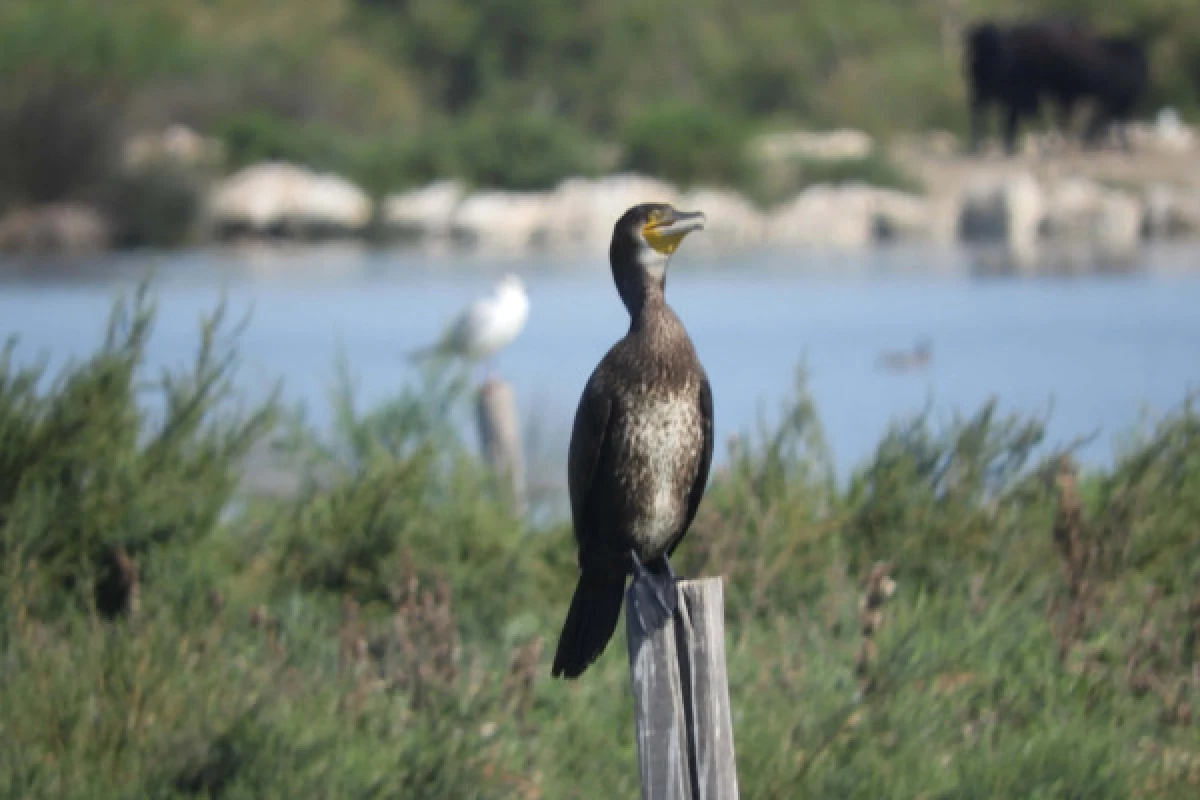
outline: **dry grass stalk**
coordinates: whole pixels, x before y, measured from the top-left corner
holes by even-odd
[[[389,684],[406,692],[415,709],[426,705],[433,693],[449,691],[460,677],[461,644],[457,622],[453,609],[449,583],[440,578],[432,589],[423,589],[410,564],[402,581],[392,590],[395,607],[387,650],[390,669]]]
[[[115,550],[115,561],[119,575],[119,579],[126,593],[126,608],[130,617],[137,617],[140,611],[140,568],[136,560],[131,557],[123,546],[118,546]]]
[[[1200,623],[1200,597],[1172,610],[1169,603],[1159,626],[1153,618],[1155,610],[1164,605],[1162,590],[1155,586],[1144,603],[1138,633],[1127,657],[1125,672],[1126,684],[1135,695],[1143,695],[1153,692],[1162,702],[1162,722],[1166,725],[1190,725],[1195,715],[1191,695],[1200,680],[1200,662],[1195,661],[1194,638]],[[1181,628],[1184,632],[1180,638],[1173,634]]]
[[[250,616],[250,623],[252,627],[264,630],[267,636],[268,646],[275,655],[281,658],[285,655],[285,649],[279,635],[281,627],[280,622],[271,615],[266,606],[260,604],[252,609]]]
[[[505,695],[511,704],[517,721],[524,720],[533,702],[534,688],[545,640],[541,636],[537,636],[526,643],[515,648],[512,655],[509,671],[505,681]]]
[[[1069,456],[1064,455],[1060,460],[1054,480],[1058,504],[1052,528],[1053,543],[1059,555],[1062,574],[1067,587],[1065,612],[1058,600],[1053,601],[1051,608],[1052,617],[1062,617],[1061,623],[1055,626],[1060,658],[1065,660],[1074,644],[1082,638],[1086,627],[1092,594],[1088,578],[1092,559],[1092,549],[1087,536],[1087,528],[1083,513],[1082,501],[1079,494],[1077,469]]]
[[[877,663],[878,650],[875,638],[884,621],[883,608],[884,602],[895,593],[896,583],[889,575],[893,565],[888,562],[876,562],[869,573],[864,585],[864,592],[860,602],[860,620],[863,639],[856,661],[855,670],[859,683],[861,695],[865,697],[876,687],[876,679],[872,672],[872,667]]]
[[[360,618],[360,606],[351,596],[345,595],[342,602],[341,619],[338,635],[339,641],[339,673],[343,675],[350,674],[359,674],[368,657],[368,649],[364,626]]]

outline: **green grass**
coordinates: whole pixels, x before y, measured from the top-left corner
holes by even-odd
[[[0,366],[0,795],[19,797],[636,797],[638,775],[623,636],[577,684],[551,681],[548,664],[575,575],[573,544],[564,524],[527,528],[477,466],[453,422],[470,399],[460,375],[438,373],[377,409],[359,410],[344,378],[334,401],[337,432],[321,437],[269,403],[246,406],[236,389],[236,330],[214,317],[195,362],[153,385],[161,403],[146,404],[144,349],[153,334],[153,304],[142,294],[120,307],[105,345],[49,381],[16,350]],[[956,798],[1193,797],[1200,777],[1200,735],[1192,706],[1199,618],[1195,524],[1200,507],[1200,420],[1187,405],[1129,440],[1114,467],[1080,476],[1079,556],[1066,557],[1055,537],[1057,454],[1041,454],[1042,421],[1004,417],[994,405],[940,426],[923,417],[900,421],[844,488],[835,484],[818,417],[801,377],[781,425],[752,434],[714,479],[676,565],[682,573],[724,576],[730,683],[741,793],[744,797]],[[271,434],[311,478],[295,498],[238,498],[235,480],[247,446]],[[880,561],[889,561],[898,589],[884,604],[875,655],[859,672],[863,579]]]

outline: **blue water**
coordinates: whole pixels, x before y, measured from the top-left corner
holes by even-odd
[[[1098,431],[1101,436],[1083,453],[1090,462],[1108,461],[1116,435],[1129,432],[1144,416],[1175,408],[1200,381],[1200,272],[1192,270],[1200,249],[1151,251],[1135,274],[1062,278],[973,278],[967,255],[958,251],[888,250],[857,255],[763,254],[724,260],[678,257],[669,278],[668,298],[690,331],[713,384],[719,452],[730,433],[753,429],[760,414],[772,420],[794,387],[795,368],[803,361],[839,468],[843,473],[869,456],[890,421],[933,404],[935,417],[977,410],[991,395],[999,396],[1002,410],[1050,414],[1051,443]],[[552,464],[561,459],[578,395],[594,365],[628,324],[602,261],[559,263],[549,260],[505,264],[342,250],[257,252],[215,251],[160,256],[114,257],[69,269],[0,263],[0,333],[19,335],[22,359],[46,355],[54,366],[97,347],[113,299],[154,264],[160,313],[149,356],[153,365],[186,365],[196,345],[199,319],[225,294],[233,312],[253,314],[242,338],[242,385],[253,394],[282,377],[287,398],[303,402],[318,425],[328,421],[328,396],[339,346],[347,356],[364,406],[381,401],[415,377],[404,352],[435,339],[446,322],[473,297],[487,290],[501,269],[515,269],[525,278],[533,306],[523,336],[497,359],[498,372],[516,385],[523,415]],[[896,374],[875,367],[880,352],[909,348],[923,336],[933,341],[933,359],[927,369]]]

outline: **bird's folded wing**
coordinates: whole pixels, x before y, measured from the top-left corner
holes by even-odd
[[[611,399],[600,390],[594,375],[586,386],[575,416],[568,454],[568,486],[575,534],[582,552],[586,548],[587,526],[587,510],[597,470],[608,441],[608,432],[612,407]]]
[[[699,400],[703,430],[703,442],[700,462],[688,496],[688,505],[685,520],[680,532],[686,532],[694,519],[706,487],[711,465],[714,448],[713,415],[713,401],[711,387],[705,375],[700,388]],[[668,549],[669,554],[672,554],[683,534],[673,542]]]

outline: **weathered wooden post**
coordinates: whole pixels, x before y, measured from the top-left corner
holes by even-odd
[[[487,378],[480,387],[477,408],[477,415],[482,454],[488,467],[500,480],[507,481],[517,513],[523,515],[526,507],[525,477],[519,425],[514,391],[512,385],[496,378]]]
[[[725,658],[723,619],[723,589],[720,577],[678,582],[678,611],[665,626],[646,637],[633,619],[627,597],[626,614],[631,683],[633,691],[643,800],[735,800],[738,796],[735,757]]]

